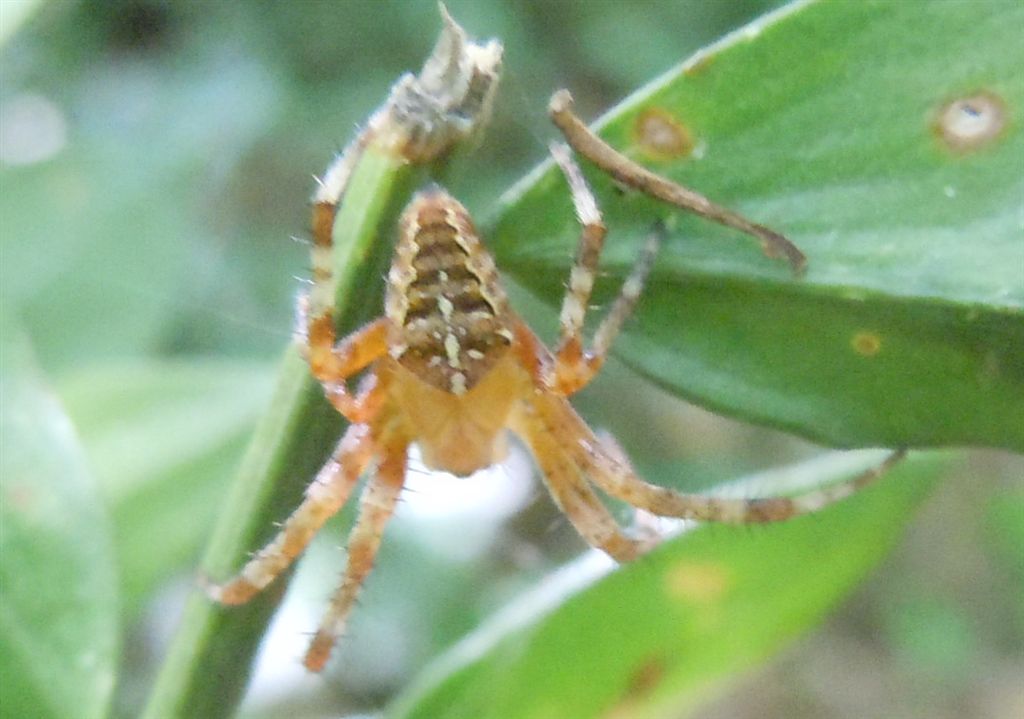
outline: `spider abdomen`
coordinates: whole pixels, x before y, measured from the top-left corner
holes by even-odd
[[[389,273],[385,309],[390,322],[389,353],[398,363],[428,384],[445,392],[461,395],[474,387],[506,352],[512,340],[506,296],[500,283],[493,259],[483,246],[466,209],[442,189],[430,189],[416,195],[401,216],[395,256]]]

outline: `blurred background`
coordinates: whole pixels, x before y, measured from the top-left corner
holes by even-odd
[[[162,2],[158,0],[0,0],[0,267],[3,332],[23,332],[75,423],[115,525],[127,636],[116,698],[116,716],[134,717],[157,668],[223,492],[269,393],[277,360],[289,339],[293,300],[308,264],[305,246],[288,238],[306,235],[312,175],[321,172],[402,71],[419,68],[441,25],[432,0]],[[725,691],[700,717],[1024,717],[1024,555],[1022,461],[996,453],[971,453],[916,520],[901,548],[825,627]],[[370,711],[382,705],[433,657],[546,570],[581,551],[582,545],[530,478],[530,460],[517,455],[468,494],[465,485],[417,486],[392,531],[340,659],[325,679],[306,677],[297,659],[337,572],[336,537],[313,548],[267,643],[241,716],[311,718]],[[506,69],[493,122],[479,151],[459,161],[449,189],[481,215],[513,181],[545,157],[551,133],[544,110],[553,89],[571,87],[583,117],[596,115],[710,41],[782,3],[763,0],[630,1],[585,0],[450,0],[450,12],[473,36],[504,41]],[[698,487],[805,455],[813,448],[788,436],[722,419],[668,397],[615,364],[580,400],[581,412],[617,437],[639,463],[684,462]],[[552,311],[524,299],[527,316],[550,326]]]

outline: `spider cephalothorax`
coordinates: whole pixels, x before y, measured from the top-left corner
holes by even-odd
[[[655,515],[734,523],[777,521],[819,508],[848,495],[875,478],[901,455],[896,453],[880,467],[848,481],[793,498],[729,499],[680,493],[640,480],[618,449],[600,440],[569,404],[568,397],[588,383],[600,369],[616,335],[637,302],[658,248],[660,232],[655,229],[588,347],[582,332],[606,231],[596,201],[566,146],[552,145],[552,154],[565,176],[582,230],[560,317],[560,338],[550,351],[510,307],[494,264],[465,208],[441,188],[433,187],[416,194],[400,217],[382,317],[338,341],[335,335],[331,265],[333,223],[353,162],[373,132],[385,132],[387,122],[371,120],[367,129],[328,171],[313,199],[313,287],[301,304],[304,327],[301,333],[312,374],[322,383],[326,397],[350,423],[339,444],[277,536],[226,583],[208,586],[211,597],[225,604],[243,604],[269,584],[301,553],[326,520],[345,504],[363,473],[369,474],[349,541],[344,575],[306,655],[305,665],[316,672],[324,666],[376,556],[383,530],[403,488],[409,445],[417,443],[428,466],[465,476],[500,459],[507,432],[516,435],[530,451],[555,502],[585,540],[621,562],[633,559],[651,544],[622,531],[594,489]],[[635,164],[602,142],[572,113],[569,95],[563,91],[552,98],[551,115],[573,149],[624,184],[759,238],[767,254],[787,259],[797,273],[804,267],[804,255],[785,238]],[[446,100],[480,109],[487,68],[496,66],[496,56],[475,48],[462,99]],[[390,146],[426,142],[421,135],[387,137]],[[348,379],[364,373],[358,394],[348,392]],[[461,123],[465,108],[458,106],[455,115]],[[434,63],[439,77],[448,65]],[[419,91],[412,79],[402,86]]]

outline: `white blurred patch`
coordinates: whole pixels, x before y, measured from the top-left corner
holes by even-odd
[[[25,92],[17,95],[0,105],[0,164],[15,166],[29,165],[44,161],[54,156],[63,149],[67,142],[67,125],[64,114],[56,104],[42,95]]]
[[[327,670],[322,674],[310,673],[302,663],[314,631],[319,624],[326,608],[327,597],[324,593],[324,577],[330,577],[329,585],[333,585],[341,570],[339,549],[324,542],[314,542],[304,554],[291,586],[298,591],[289,591],[273,619],[260,647],[241,713],[251,710],[262,710],[300,695],[312,700],[318,695],[332,691],[332,674],[344,674],[346,685],[369,688],[393,686],[408,670],[407,663],[409,652],[406,639],[401,633],[401,624],[384,618],[361,617],[359,633],[373,637],[373,651],[354,653],[347,650],[358,637],[349,633],[338,642]]]
[[[298,692],[313,693],[323,686],[323,679],[318,675],[310,673],[301,662],[309,646],[311,631],[317,626],[324,609],[322,603],[318,606],[305,592],[289,592],[274,618],[262,642],[240,713],[244,714],[246,709],[270,706]]]
[[[429,470],[424,466],[418,447],[413,447],[410,453],[406,483],[397,515],[403,521],[417,525],[413,530],[432,550],[458,561],[468,561],[486,551],[506,518],[518,511],[529,499],[534,488],[532,460],[523,448],[512,444],[506,458],[500,463],[477,472],[468,477],[458,477],[448,473]]]

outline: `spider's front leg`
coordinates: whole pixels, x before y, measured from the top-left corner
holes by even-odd
[[[325,397],[340,414],[353,423],[369,422],[379,408],[377,401],[383,397],[383,393],[370,391],[377,379],[372,373],[367,378],[368,386],[355,397],[347,389],[347,380],[383,356],[387,349],[387,319],[382,317],[358,329],[336,343],[333,317],[329,312],[316,319],[310,319],[309,297],[299,300],[299,319],[304,325],[302,338],[306,345],[305,352],[311,373],[322,385]]]
[[[700,194],[648,170],[617,151],[594,134],[572,110],[573,101],[569,91],[561,90],[553,95],[549,103],[549,116],[574,150],[621,183],[662,201],[693,213],[712,221],[748,234],[759,240],[766,256],[786,259],[796,274],[801,274],[806,266],[806,257],[800,249],[783,235],[767,227],[753,222],[739,214],[717,204]]]
[[[207,584],[206,591],[211,598],[224,604],[235,605],[247,602],[284,571],[306,547],[325,522],[342,507],[373,456],[375,449],[369,426],[362,424],[354,424],[349,427],[332,455],[306,490],[303,502],[286,520],[277,536],[253,557],[236,577],[222,584]]]
[[[336,286],[333,270],[333,228],[336,215],[355,164],[362,155],[371,134],[368,129],[362,132],[331,165],[320,180],[312,199],[312,286],[308,294],[299,298],[298,317],[301,329],[298,336],[305,344],[305,353],[313,376],[321,382],[326,397],[338,411],[350,421],[356,423],[368,421],[377,409],[364,401],[380,396],[371,393],[362,398],[350,395],[345,381],[384,355],[387,349],[387,320],[381,317],[337,342],[334,315]]]
[[[659,247],[662,229],[657,227],[644,246],[611,309],[598,326],[590,348],[584,349],[583,342],[584,323],[596,276],[599,257],[603,247],[606,231],[597,203],[579,168],[572,159],[567,147],[552,143],[550,150],[565,176],[568,183],[577,217],[582,227],[575,260],[560,316],[561,329],[559,343],[555,353],[555,381],[557,391],[564,395],[572,394],[587,384],[601,368],[615,338],[636,304]]]
[[[341,583],[336,591],[307,652],[304,663],[310,671],[322,671],[337,639],[341,634],[360,590],[373,565],[381,540],[384,527],[393,512],[404,484],[409,440],[400,431],[394,430],[380,440],[380,460],[374,477],[370,479],[361,497],[358,517],[348,539],[348,557]]]
[[[773,522],[817,510],[847,497],[879,477],[905,456],[902,450],[894,452],[879,466],[841,483],[793,497],[727,499],[680,493],[643,482],[619,454],[602,444],[565,401],[553,396],[538,396],[535,403],[537,410],[579,469],[605,493],[657,515],[732,523]],[[557,387],[566,394],[586,383],[597,369],[620,326],[635,303],[650,262],[643,254],[612,310],[598,329],[590,355],[581,351],[580,335],[604,231],[592,194],[567,152],[552,151],[569,181],[578,215],[585,228],[562,314],[562,339],[557,355]],[[807,257],[783,235],[716,204],[705,197],[644,168],[600,139],[572,112],[572,96],[565,90],[555,93],[549,104],[549,115],[574,150],[619,182],[657,199],[758,238],[767,256],[786,259],[796,274],[804,272]]]

